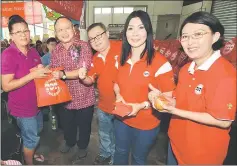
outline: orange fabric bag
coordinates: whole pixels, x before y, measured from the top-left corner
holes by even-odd
[[[34,79],[35,84],[36,88],[37,102],[38,107],[48,106],[65,102],[72,100],[72,98],[71,96],[68,88],[64,81],[58,79],[54,79],[52,75],[50,73],[49,76],[45,78],[38,79]],[[49,70],[53,71],[64,70],[62,69],[64,68],[56,68],[52,69]]]

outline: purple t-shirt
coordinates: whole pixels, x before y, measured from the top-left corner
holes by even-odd
[[[9,47],[2,52],[2,65],[1,71],[2,75],[10,74],[14,74],[14,79],[18,79],[21,78],[30,73],[30,69],[37,66],[39,64],[41,64],[40,56],[39,55],[35,48],[30,48],[28,51],[27,56],[26,56],[18,49],[14,43],[12,43]],[[36,92],[35,85],[34,81],[33,80],[31,81],[25,85],[15,90],[9,92],[8,97],[8,106],[10,114],[14,116],[21,117],[31,117],[36,116],[38,112]]]

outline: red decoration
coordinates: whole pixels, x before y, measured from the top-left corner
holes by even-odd
[[[49,1],[41,0],[37,0],[40,2],[51,9],[65,16],[79,21],[82,13],[83,3],[83,1],[81,0],[68,1],[64,0],[53,0]]]

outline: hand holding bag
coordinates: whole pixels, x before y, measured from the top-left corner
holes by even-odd
[[[38,107],[48,106],[51,105],[67,102],[71,100],[72,100],[72,98],[71,96],[68,88],[64,81],[58,79],[54,79],[51,73],[46,78],[34,79],[35,84],[36,88],[37,102]],[[53,71],[58,71],[64,69],[62,68],[56,68],[52,69],[49,70]]]

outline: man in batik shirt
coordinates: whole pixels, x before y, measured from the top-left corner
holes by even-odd
[[[82,67],[89,69],[92,61],[92,54],[91,49],[87,42],[82,41],[78,39],[75,35],[75,30],[71,21],[71,20],[65,17],[61,17],[56,20],[54,25],[57,38],[61,41],[60,42],[53,51],[51,57],[50,67],[54,68],[59,67],[64,67],[64,70],[55,72],[53,72],[54,77],[58,79],[63,79],[68,86],[70,92],[72,97],[72,101],[65,104],[65,109],[62,114],[60,119],[63,121],[64,137],[65,142],[60,146],[60,150],[62,153],[66,153],[76,144],[78,148],[78,153],[74,157],[73,162],[75,162],[79,159],[86,157],[87,153],[87,147],[89,143],[91,131],[91,124],[93,115],[95,100],[95,95],[93,86],[88,87],[82,84],[79,79],[78,73],[78,69]],[[79,127],[79,140],[77,140],[77,127]]]

